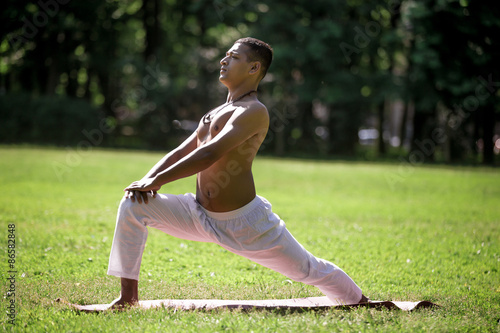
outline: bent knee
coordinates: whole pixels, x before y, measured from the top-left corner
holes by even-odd
[[[135,223],[143,219],[140,217],[144,215],[143,207],[138,203],[124,197],[121,201],[118,208],[117,221],[119,223],[127,222],[126,223],[134,222]],[[145,223],[140,223],[143,224]]]

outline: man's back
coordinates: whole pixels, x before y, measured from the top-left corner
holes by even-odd
[[[214,140],[232,142],[234,146],[209,167],[197,174],[197,191],[196,196],[199,203],[209,211],[229,211],[240,208],[255,198],[256,194],[251,167],[254,159],[266,135],[269,124],[269,116],[266,108],[254,95],[242,101],[224,107],[215,111],[210,122],[201,120],[197,129],[197,148],[210,143],[214,145]]]

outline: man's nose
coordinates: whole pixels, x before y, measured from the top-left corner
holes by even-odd
[[[227,57],[225,57],[221,59],[220,62],[221,65],[227,65]]]

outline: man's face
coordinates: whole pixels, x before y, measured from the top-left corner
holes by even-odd
[[[248,59],[247,54],[249,47],[245,45],[240,43],[236,43],[226,52],[226,56],[220,61],[221,67],[219,80],[224,83],[225,82],[233,82],[242,80],[248,77],[250,71],[252,67],[252,62],[249,62]]]

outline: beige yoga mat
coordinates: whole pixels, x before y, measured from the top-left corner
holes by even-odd
[[[428,301],[409,302],[405,301],[371,301],[367,303],[348,305],[335,305],[325,296],[321,297],[313,297],[290,299],[268,300],[218,300],[214,299],[170,300],[149,300],[139,301],[138,306],[143,309],[160,308],[173,308],[181,310],[208,310],[220,308],[237,309],[241,309],[245,310],[256,309],[272,310],[272,309],[295,310],[303,311],[306,310],[315,310],[331,308],[346,309],[360,307],[377,307],[410,311],[419,308],[431,307],[436,305]],[[66,303],[72,308],[79,311],[88,312],[99,312],[108,310],[109,304],[80,305],[68,303],[58,299],[57,301]]]

